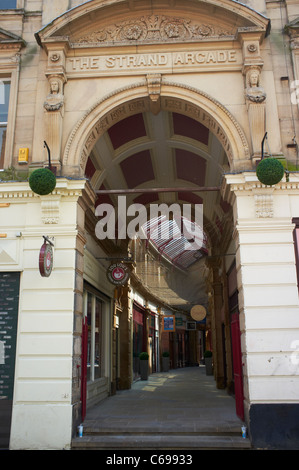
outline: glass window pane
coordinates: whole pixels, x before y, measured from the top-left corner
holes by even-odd
[[[1,125],[0,127],[0,169],[3,169],[4,165],[4,154],[5,150],[6,132],[6,126],[2,127]]]
[[[10,88],[10,82],[5,81],[0,79],[0,122],[3,123],[7,123],[8,115],[9,98]]]
[[[0,9],[14,9],[16,8],[16,4],[17,0],[0,0]]]

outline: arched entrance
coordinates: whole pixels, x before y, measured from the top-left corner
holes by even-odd
[[[233,150],[238,145],[225,134],[235,137],[240,150],[237,155],[247,157],[247,148],[245,137],[237,123],[222,106],[218,105],[219,116],[225,116],[220,125],[216,120],[217,110],[215,101],[193,89],[186,89],[185,99],[161,95],[159,109],[152,110],[149,96],[125,101],[98,120],[93,112],[79,123],[77,130],[86,132],[71,135],[69,150],[65,157],[66,166],[72,153],[71,149],[80,148],[79,142],[84,142],[80,165],[97,195],[96,206],[85,215],[91,236],[106,254],[102,256],[101,262],[107,269],[112,259],[121,261],[130,255],[135,264],[129,288],[115,289],[116,301],[114,313],[117,318],[117,325],[114,329],[113,344],[114,355],[113,390],[130,388],[137,371],[134,353],[138,350],[137,343],[143,351],[150,339],[149,350],[154,349],[153,362],[160,359],[156,351],[164,352],[161,332],[157,343],[155,329],[149,334],[150,304],[155,304],[169,314],[182,313],[184,317],[184,328],[177,330],[175,339],[171,335],[171,340],[180,343],[175,346],[167,343],[171,350],[172,362],[171,367],[199,364],[205,349],[212,349],[214,354],[214,370],[217,387],[236,393],[238,415],[243,418],[243,400],[239,324],[237,320],[238,310],[237,304],[232,305],[236,295],[235,273],[233,263],[235,250],[230,238],[234,227],[231,207],[223,198],[221,190],[222,176],[234,165]],[[203,250],[189,251],[175,246],[168,253],[169,241],[153,239],[141,240],[141,247],[125,233],[121,237],[117,228],[113,236],[98,240],[96,228],[101,212],[94,209],[103,204],[109,204],[116,212],[115,224],[119,221],[120,211],[127,211],[132,204],[142,205],[150,215],[149,206],[163,204],[169,207],[175,203],[181,208],[189,204],[194,221],[194,209],[197,204],[203,207],[203,231],[206,238]],[[190,314],[191,307],[199,304],[206,308],[208,315],[204,323],[195,325],[195,331],[186,330],[186,324],[193,320]],[[189,102],[190,94],[202,97],[205,109],[214,104],[214,118],[193,102]],[[246,157],[235,163],[250,167],[251,161]],[[179,90],[182,97],[184,88],[174,85],[171,90]],[[108,98],[119,102],[123,89],[118,95]],[[238,384],[233,367],[238,369]],[[147,244],[154,241],[150,248]]]

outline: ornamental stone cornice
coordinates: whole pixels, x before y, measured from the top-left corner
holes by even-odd
[[[59,201],[62,198],[73,198],[77,199],[83,195],[84,189],[88,194],[88,198],[92,201],[94,197],[88,181],[85,178],[79,179],[57,178],[56,188],[54,190],[49,196],[40,196],[32,192],[28,182],[15,182],[17,181],[0,182],[0,202],[17,203],[23,202],[25,203],[31,200],[35,202],[43,201],[48,201],[52,198]]]
[[[223,184],[221,189],[225,191],[228,187],[232,191],[236,192],[237,191],[243,192],[247,191],[251,192],[261,190],[270,192],[275,191],[290,191],[299,190],[299,172],[290,173],[289,177],[289,181],[287,182],[285,177],[283,177],[282,181],[272,186],[267,186],[261,183],[258,179],[255,170],[251,172],[246,172],[235,174],[225,174]]]
[[[21,48],[26,46],[26,43],[24,39],[10,32],[5,30],[2,28],[0,28],[0,49],[10,49],[14,48],[21,49]]]
[[[0,52],[1,50],[0,67],[8,69],[13,69],[19,66],[20,59],[21,49],[26,46],[26,42],[20,37],[12,33],[0,28]]]
[[[299,17],[289,23],[285,25],[285,30],[289,35],[291,38],[292,39],[298,39],[299,37]]]
[[[274,198],[278,193],[282,193],[285,195],[299,195],[299,172],[289,173],[289,181],[286,181],[285,175],[280,183],[272,186],[267,186],[261,183],[258,179],[255,172],[243,172],[245,173],[233,174],[228,174],[224,175],[221,191],[223,199],[232,204],[236,197],[245,196],[254,196],[255,212],[256,218],[272,218],[274,215],[273,210]]]

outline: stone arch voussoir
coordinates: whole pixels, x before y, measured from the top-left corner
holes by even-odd
[[[63,175],[83,176],[88,157],[97,140],[114,124],[128,116],[138,113],[150,111],[150,101],[146,78],[129,86],[117,90],[94,103],[82,116],[73,129],[68,139],[63,156]],[[172,112],[182,113],[204,124],[220,141],[227,155],[231,171],[251,170],[251,162],[248,143],[245,134],[238,122],[225,106],[204,92],[192,87],[179,83],[166,81],[162,81],[160,98],[161,102],[161,109]]]

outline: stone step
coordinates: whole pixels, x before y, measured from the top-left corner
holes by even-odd
[[[230,436],[241,437],[241,433],[239,428],[235,429],[223,428],[224,429],[218,428],[215,430],[214,428],[208,429],[195,430],[187,429],[179,429],[175,431],[171,428],[172,429],[162,428],[164,429],[154,428],[150,430],[141,427],[127,428],[122,429],[120,426],[118,429],[111,428],[93,427],[84,426],[84,435],[94,436],[98,435],[102,436],[109,435],[127,435],[125,436],[134,435],[161,435],[165,434],[170,436],[171,435],[191,435],[216,436]]]
[[[224,449],[228,450],[239,449],[250,449],[251,445],[250,440],[239,435],[226,433],[221,434],[184,433],[177,433],[173,432],[167,433],[151,433],[147,432],[137,433],[132,432],[118,433],[114,432],[104,433],[96,433],[84,434],[81,438],[77,437],[72,440],[72,450],[128,450],[132,449],[147,450],[185,450]]]

